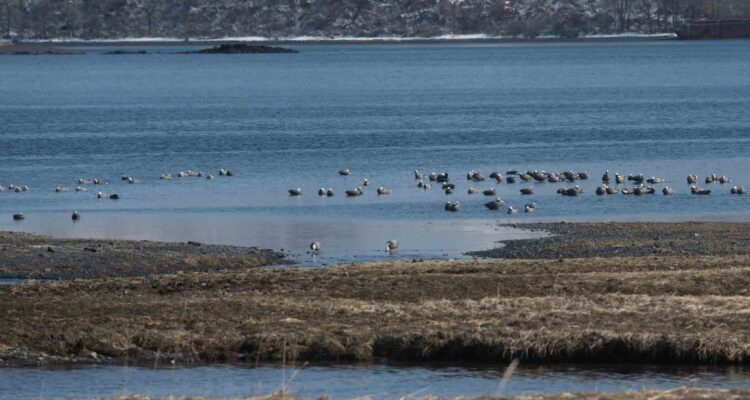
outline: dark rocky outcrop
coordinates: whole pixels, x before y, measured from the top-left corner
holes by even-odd
[[[185,52],[181,54],[262,54],[285,53],[298,53],[297,50],[280,47],[276,47],[263,45],[256,45],[241,43],[237,43],[233,44],[223,44],[211,48]]]

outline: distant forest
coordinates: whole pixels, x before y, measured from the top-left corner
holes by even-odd
[[[750,0],[395,0],[391,1],[369,0],[0,0],[0,23],[4,37],[41,39],[62,38],[186,37],[195,38],[242,36],[287,37],[292,36],[436,36],[450,34],[483,34],[519,37],[536,37],[540,35],[575,37],[584,34],[636,32],[652,33],[673,31],[686,21],[700,19],[750,18]]]

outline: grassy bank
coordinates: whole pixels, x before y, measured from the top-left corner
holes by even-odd
[[[141,278],[113,278],[28,284],[0,288],[0,356],[5,364],[45,364],[57,362],[157,362],[291,360],[431,360],[503,362],[516,358],[526,361],[600,361],[742,363],[750,361],[750,256],[719,256],[620,257],[555,260],[522,260],[398,262],[334,267],[326,269],[260,269],[156,276],[148,281]]]

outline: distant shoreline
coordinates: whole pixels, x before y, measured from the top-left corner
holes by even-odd
[[[40,39],[22,40],[18,43],[26,45],[40,44],[61,46],[102,45],[155,45],[184,44],[205,45],[210,44],[243,42],[252,43],[305,44],[409,44],[416,43],[420,44],[441,43],[539,43],[562,42],[597,41],[640,41],[663,40],[678,40],[677,34],[672,33],[644,34],[624,34],[600,35],[585,36],[576,38],[567,38],[548,36],[533,38],[521,38],[481,35],[448,35],[432,37],[322,37],[308,36],[277,38],[253,36],[243,37],[208,38],[170,38],[172,37],[100,39]]]

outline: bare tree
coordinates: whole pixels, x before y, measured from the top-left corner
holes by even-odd
[[[12,15],[11,0],[3,0],[2,9],[4,12],[4,28],[6,38],[10,38],[11,32],[11,23]]]
[[[146,18],[147,28],[147,36],[153,36],[153,31],[154,19],[159,9],[159,0],[139,0],[134,4],[144,13]]]

